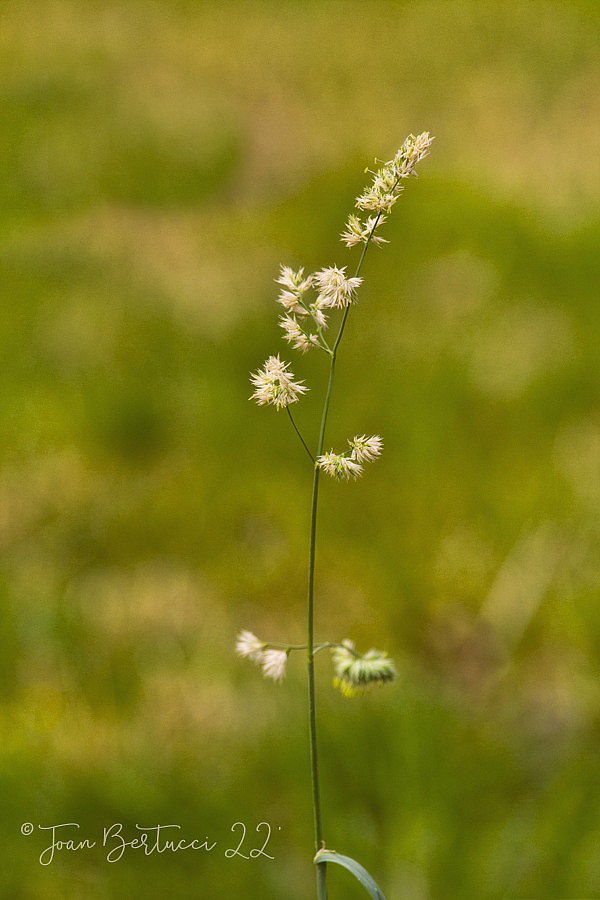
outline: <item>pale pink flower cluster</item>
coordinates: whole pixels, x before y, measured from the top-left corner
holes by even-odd
[[[259,640],[251,631],[243,630],[239,634],[235,649],[238,654],[256,663],[261,665],[264,677],[280,682],[285,676],[285,672],[288,655],[287,651],[283,650],[269,649],[267,644]]]

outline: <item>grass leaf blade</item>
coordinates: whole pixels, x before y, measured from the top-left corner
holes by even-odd
[[[316,855],[314,860],[315,864],[323,862],[331,862],[339,864],[349,870],[365,888],[368,892],[373,900],[386,900],[385,896],[370,874],[357,862],[351,858],[329,850],[321,850]]]

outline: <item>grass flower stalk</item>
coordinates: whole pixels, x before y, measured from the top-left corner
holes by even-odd
[[[395,156],[374,173],[372,183],[356,201],[356,210],[374,213],[364,221],[355,213],[351,214],[341,237],[349,249],[362,243],[362,250],[354,276],[346,277],[346,267],[331,266],[305,277],[303,267],[296,272],[284,265],[276,282],[282,286],[278,300],[286,312],[280,319],[285,339],[302,353],[318,348],[329,356],[329,371],[322,412],[317,446],[313,454],[291,414],[290,405],[298,401],[307,389],[302,382],[295,381],[289,364],[273,356],[250,378],[255,389],[251,397],[260,405],[274,405],[278,411],[285,408],[297,435],[311,460],[313,471],[308,570],[307,640],[305,645],[289,645],[262,641],[249,631],[241,631],[235,650],[262,668],[264,677],[280,682],[284,679],[288,658],[294,650],[307,650],[309,742],[316,857],[317,900],[327,900],[327,862],[336,862],[350,869],[373,896],[383,896],[370,875],[355,861],[325,848],[320,793],[316,709],[315,654],[326,648],[331,650],[335,685],[347,697],[356,696],[376,684],[392,682],[396,676],[395,664],[384,652],[372,649],[361,655],[351,641],[315,642],[315,573],[320,480],[322,472],[339,480],[355,479],[363,474],[364,465],[377,459],[384,448],[381,436],[359,435],[348,441],[349,450],[344,453],[324,450],[326,430],[335,377],[337,356],[350,311],[363,280],[360,274],[369,245],[388,243],[375,232],[385,221],[403,189],[403,180],[416,174],[415,165],[428,154],[432,139],[427,132],[416,137],[410,135]],[[329,324],[325,311],[342,310],[335,339],[331,346],[324,334]],[[311,291],[318,293],[311,301]]]

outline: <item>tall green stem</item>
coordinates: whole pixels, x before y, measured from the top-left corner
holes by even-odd
[[[317,850],[324,846],[320,799],[317,741],[314,658],[314,585],[317,517],[319,488],[320,468],[315,464],[312,495],[308,585],[308,615],[307,636],[309,720],[309,730],[315,838],[315,845]],[[322,415],[318,446],[316,457],[322,456],[327,421],[334,379],[337,353],[346,323],[350,307],[346,306],[335,343],[331,352],[329,379]],[[327,900],[326,873],[326,863],[316,863],[317,900]],[[367,249],[379,221],[380,215],[378,215],[365,245],[354,277],[359,275]]]
[[[308,618],[307,637],[309,709],[309,727],[315,839],[316,850],[321,848],[323,843],[318,764],[316,718],[314,655],[314,582],[317,516],[320,472],[320,468],[315,464],[312,497],[308,587]],[[323,412],[317,454],[317,458],[322,454],[327,417],[335,370],[335,349],[331,356],[329,383]],[[327,900],[326,877],[326,863],[318,863],[316,867],[317,889],[317,900]]]

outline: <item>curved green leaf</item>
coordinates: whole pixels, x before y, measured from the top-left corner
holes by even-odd
[[[385,896],[369,873],[357,862],[353,859],[349,857],[341,855],[334,851],[326,850],[319,850],[314,859],[315,864],[323,862],[331,862],[339,864],[349,870],[367,890],[373,900],[386,900]]]

